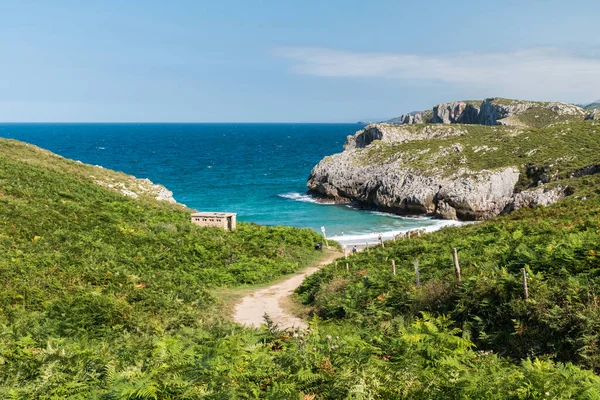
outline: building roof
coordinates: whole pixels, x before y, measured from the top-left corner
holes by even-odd
[[[218,212],[198,212],[190,214],[193,217],[221,217],[236,216],[236,213]]]

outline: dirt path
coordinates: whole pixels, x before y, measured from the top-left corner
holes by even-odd
[[[329,263],[341,255],[333,252],[328,254],[319,262],[317,266],[310,267],[291,277],[281,282],[255,292],[245,297],[235,306],[233,318],[237,322],[244,325],[257,327],[265,323],[263,317],[265,313],[281,328],[286,328],[295,327],[304,328],[308,325],[302,320],[286,311],[282,304],[304,280],[304,278],[314,273],[322,266]]]

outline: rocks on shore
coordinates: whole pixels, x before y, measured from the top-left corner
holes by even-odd
[[[460,170],[449,176],[421,173],[395,163],[391,165],[374,165],[367,167],[357,167],[351,160],[354,150],[330,157],[327,162],[321,162],[312,170],[308,183],[309,190],[317,195],[331,198],[338,202],[355,201],[363,205],[403,215],[428,215],[444,219],[455,219],[468,221],[485,219],[512,210],[540,204],[547,205],[564,197],[564,192],[559,190],[549,192],[538,190],[515,193],[515,187],[519,179],[519,171],[512,167],[492,171],[484,170],[475,172]]]
[[[475,220],[485,219],[522,208],[553,204],[568,195],[565,187],[549,185],[551,172],[544,167],[530,166],[523,172],[532,187],[517,187],[522,173],[515,165],[491,170],[469,170],[461,141],[458,137],[469,134],[471,128],[467,125],[454,124],[454,121],[475,121],[495,123],[528,108],[529,104],[498,106],[486,101],[479,110],[472,103],[456,102],[435,108],[434,116],[443,122],[438,124],[412,125],[371,124],[346,139],[343,152],[326,157],[312,169],[307,184],[310,192],[317,197],[340,202],[354,202],[358,205],[404,215],[426,215],[444,219]],[[546,107],[556,113],[579,116],[580,108],[560,103],[547,103]],[[499,150],[496,146],[477,144],[469,149],[471,153],[493,153]],[[488,127],[490,134],[497,130],[507,135],[520,135],[524,128]],[[409,146],[410,142],[427,140],[442,139],[422,147]],[[420,156],[427,157],[426,167],[416,167],[414,163]],[[588,171],[584,169],[575,176],[597,173],[597,165]],[[534,149],[522,155],[529,156],[536,153]],[[457,141],[449,144],[448,138],[456,137]],[[452,168],[444,167],[452,160]]]

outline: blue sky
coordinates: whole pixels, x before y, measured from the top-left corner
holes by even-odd
[[[497,96],[587,103],[600,98],[600,2],[542,0],[457,2],[439,1],[228,1],[116,1],[54,1],[0,0],[0,121],[81,121],[282,122],[344,122],[385,119],[447,101]]]

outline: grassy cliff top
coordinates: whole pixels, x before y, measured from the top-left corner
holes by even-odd
[[[385,165],[398,161],[401,168],[406,167],[421,171],[449,175],[456,173],[460,169],[475,171],[513,166],[525,171],[526,165],[546,166],[560,176],[565,177],[579,169],[599,162],[600,146],[600,123],[593,121],[577,121],[557,124],[543,128],[531,128],[496,126],[466,125],[447,125],[448,129],[457,130],[461,134],[442,138],[410,141],[402,143],[375,141],[365,148],[357,150],[355,161],[361,165]],[[421,124],[401,127],[416,132],[427,128]]]

